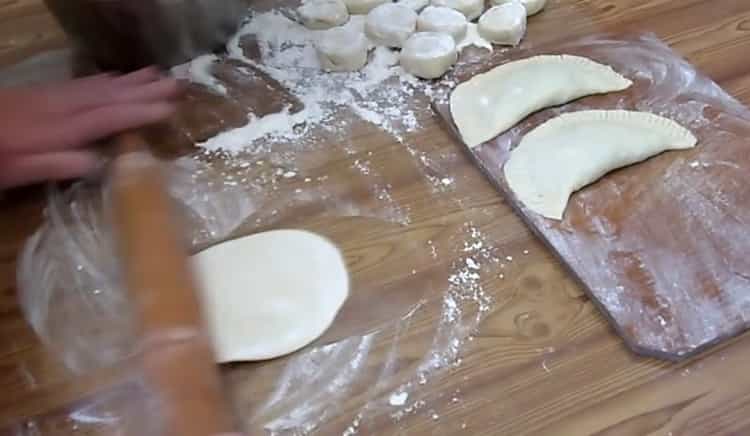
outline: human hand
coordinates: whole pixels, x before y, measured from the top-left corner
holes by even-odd
[[[83,176],[96,169],[101,157],[92,146],[95,142],[122,131],[161,121],[173,113],[176,108],[171,100],[179,95],[180,87],[176,80],[163,77],[155,68],[148,68],[126,75],[119,76],[105,74],[54,84],[35,87],[0,89],[0,189],[48,180],[62,180]]]

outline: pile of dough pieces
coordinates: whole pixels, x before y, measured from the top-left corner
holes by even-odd
[[[519,44],[526,32],[527,17],[539,13],[544,7],[547,0],[490,0],[491,7],[485,11],[485,0],[383,0],[305,0],[297,11],[299,21],[309,29],[321,31],[316,46],[322,67],[328,71],[357,71],[367,64],[369,50],[377,45],[400,50],[400,64],[407,72],[424,79],[435,79],[441,77],[457,62],[459,49],[465,39],[477,37],[493,44],[513,46]],[[363,26],[351,25],[356,15],[364,16]]]

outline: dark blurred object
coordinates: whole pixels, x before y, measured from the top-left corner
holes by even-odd
[[[100,68],[125,72],[153,64],[168,67],[183,63],[199,55],[222,48],[235,31],[247,7],[244,0],[45,0],[46,4],[56,16],[77,47],[94,60]]]

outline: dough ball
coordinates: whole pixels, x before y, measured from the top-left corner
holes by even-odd
[[[363,33],[354,28],[344,27],[339,27],[323,31],[316,43],[316,47],[321,66],[327,71],[356,71],[362,68],[366,65],[368,57],[368,48],[369,42]]]
[[[310,29],[317,30],[327,29],[345,24],[349,19],[349,13],[346,6],[342,0],[306,0],[297,10],[299,18],[303,25]]]
[[[376,7],[383,4],[392,2],[389,0],[343,0],[350,14],[354,15],[359,13],[359,15],[368,13]]]
[[[493,6],[505,4],[511,2],[515,2],[520,1],[526,9],[527,16],[531,16],[536,14],[542,11],[546,4],[546,0],[490,0]]]
[[[416,12],[419,12],[429,5],[429,0],[399,0],[395,3],[408,7]]]
[[[480,19],[478,25],[478,29],[481,36],[485,39],[495,44],[515,46],[520,42],[526,31],[526,9],[521,3],[515,2],[511,2],[490,8]]]
[[[456,10],[450,8],[444,7],[429,6],[419,15],[417,23],[417,30],[420,32],[432,32],[445,33],[451,35],[456,42],[462,41],[467,33],[467,20],[465,16]]]
[[[401,48],[405,42],[416,30],[416,25],[418,17],[415,11],[403,5],[391,3],[378,6],[369,13],[366,20],[365,31],[368,37],[375,43],[383,46]]]
[[[434,79],[442,76],[458,61],[458,55],[454,39],[448,34],[433,32],[420,32],[415,34],[406,41],[400,55],[400,62],[402,67],[408,72],[418,77],[426,79]]]
[[[458,11],[465,15],[468,20],[472,21],[479,17],[484,11],[484,0],[431,0],[431,4],[434,6],[441,6],[450,8]]]

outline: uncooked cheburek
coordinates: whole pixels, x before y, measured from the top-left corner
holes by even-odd
[[[520,201],[530,210],[549,218],[561,220],[572,193],[596,181],[612,170],[643,161],[666,150],[685,149],[694,147],[698,141],[692,133],[672,120],[649,113],[618,110],[609,111],[594,110],[569,113],[556,117],[529,132],[512,152],[504,168],[504,174],[509,187]]]
[[[450,108],[452,117],[465,143],[470,147],[475,147],[501,134],[532,113],[547,107],[559,105],[589,95],[623,90],[631,86],[632,82],[616,72],[610,67],[583,57],[567,55],[542,55],[504,64],[460,84],[450,95]]]
[[[202,286],[201,291],[204,312],[214,344],[218,362],[251,361],[270,359],[285,355],[304,347],[319,337],[329,328],[348,295],[349,279],[345,263],[339,250],[328,240],[312,233],[295,230],[281,230],[257,234],[218,245],[194,256],[192,262]]]

